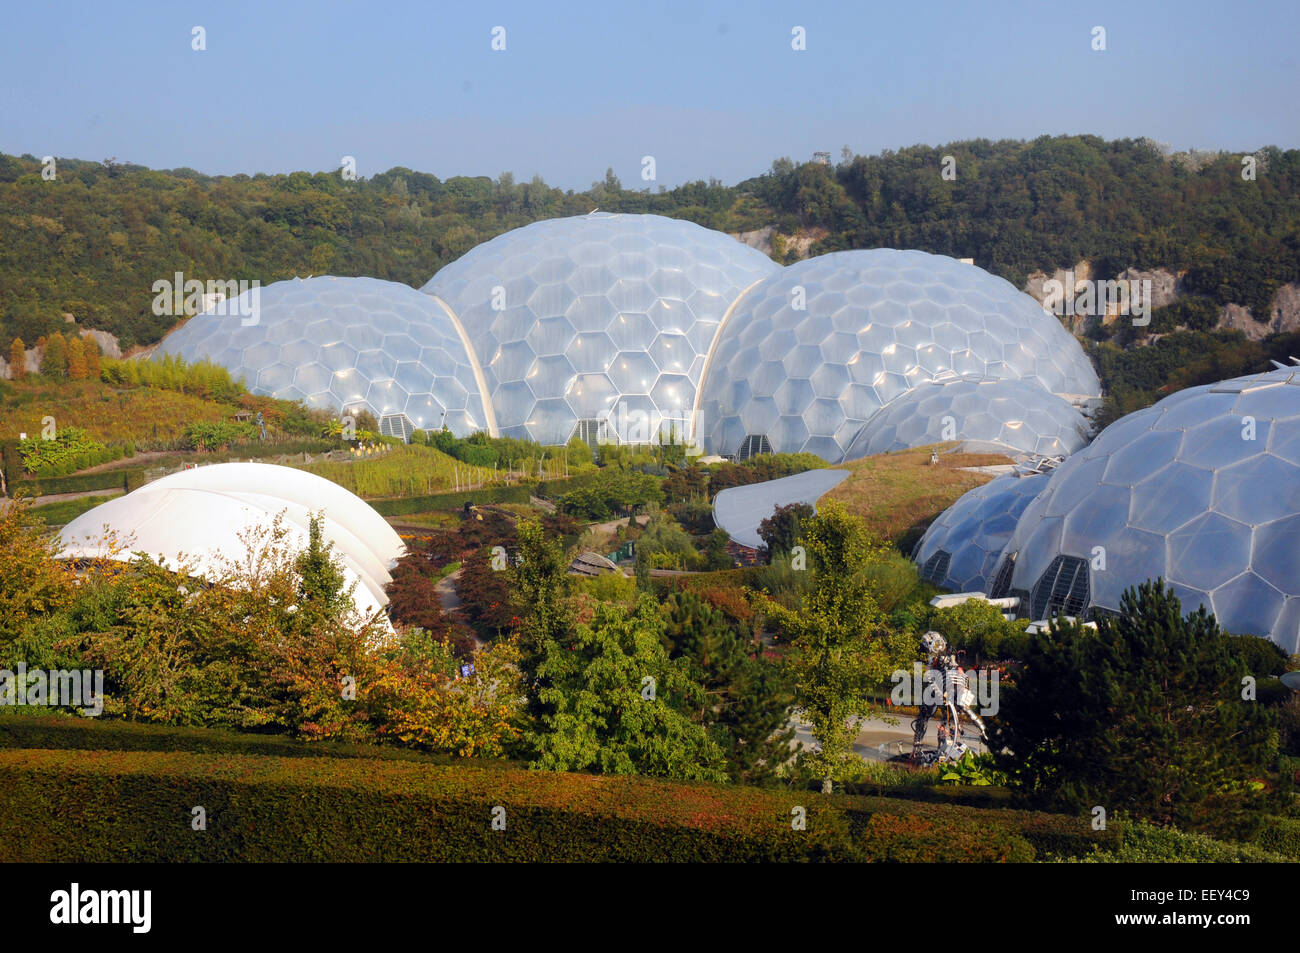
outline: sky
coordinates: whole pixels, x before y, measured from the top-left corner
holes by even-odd
[[[611,166],[626,187],[659,186],[715,177],[729,184],[763,173],[778,156],[807,161],[814,151],[872,153],[918,144],[1085,133],[1111,138],[1149,137],[1174,147],[1250,152],[1266,145],[1300,147],[1300,2],[1266,2],[936,2],[932,0],[774,3],[655,0],[649,3],[336,2],[165,2],[20,4],[10,0],[0,9],[0,152],[128,162],[216,174],[335,170],[350,155],[361,177],[402,166],[438,175],[540,176],[561,188],[586,189]],[[654,182],[642,179],[644,156],[654,156]],[[1092,49],[1097,26],[1105,28],[1105,51]],[[792,49],[795,27],[803,27],[806,49]],[[505,50],[493,50],[495,27],[504,27]],[[194,27],[202,27],[206,49],[194,50]]]

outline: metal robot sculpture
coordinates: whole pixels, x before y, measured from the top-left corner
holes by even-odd
[[[930,663],[925,675],[922,697],[919,701],[919,714],[912,724],[914,735],[911,760],[924,764],[942,763],[959,760],[968,749],[961,736],[961,715],[965,715],[977,728],[981,739],[987,744],[986,727],[974,709],[975,695],[970,689],[967,676],[960,666],[955,655],[948,652],[948,644],[941,634],[930,630],[920,639]],[[942,708],[941,722],[937,730],[937,750],[924,752],[921,746],[930,718]]]

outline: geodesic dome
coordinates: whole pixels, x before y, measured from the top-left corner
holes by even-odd
[[[280,516],[289,542],[301,550],[308,545],[311,515],[318,512],[322,519],[322,534],[344,567],[345,585],[356,585],[353,595],[357,610],[368,617],[388,603],[385,586],[391,581],[390,570],[405,548],[399,536],[368,504],[338,485],[306,471],[271,464],[227,463],[189,469],[161,478],[84,513],[62,529],[60,559],[112,558],[127,562],[141,550],[173,570],[185,563],[213,582],[247,555],[246,532],[268,527]],[[126,549],[114,552],[114,542]]]
[[[327,277],[278,281],[196,316],[163,340],[158,353],[179,355],[191,363],[206,358],[229,369],[235,378],[243,377],[252,392],[340,411],[365,408],[378,418],[403,413],[415,429],[439,429],[444,423],[458,437],[493,428],[489,409],[481,400],[478,367],[453,317],[427,296],[403,284],[375,279]]]
[[[1300,650],[1300,404],[1300,368],[1284,369],[1185,390],[1109,425],[1090,446],[1068,458],[1052,474],[1046,487],[1024,512],[1002,558],[1014,564],[1009,591],[1022,595],[1024,611],[1035,619],[1092,608],[1117,611],[1124,589],[1161,576],[1176,592],[1186,613],[1203,604],[1229,632],[1269,636],[1287,652]]]
[[[845,460],[948,441],[962,441],[967,449],[1003,452],[1018,459],[1036,456],[1066,456],[1087,445],[1088,422],[1081,413],[1065,400],[1043,389],[1036,381],[1024,379],[995,380],[966,378],[925,383],[887,404],[868,421],[845,454]]]
[[[647,443],[675,420],[679,435],[688,424],[707,353],[723,317],[745,288],[779,269],[768,257],[723,233],[657,215],[597,214],[543,221],[510,231],[478,246],[437,273],[421,290],[439,300],[465,327],[484,371],[487,391],[501,434],[551,444],[567,443],[580,422],[608,437]]]
[[[956,592],[990,592],[1000,555],[1015,529],[1020,516],[1046,484],[1049,477],[1043,474],[1022,475],[1006,474],[966,493],[936,518],[918,543],[913,555],[923,578]]]
[[[838,463],[863,426],[883,406],[923,382],[947,376],[1032,380],[1054,394],[1098,396],[1100,381],[1078,343],[1053,315],[1007,282],[972,265],[925,252],[879,249],[832,253],[790,265],[747,292],[721,330],[704,374],[696,433],[708,452],[734,455],[749,437],[764,436],[774,452],[810,451]]]

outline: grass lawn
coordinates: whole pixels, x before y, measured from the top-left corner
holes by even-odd
[[[953,444],[941,444],[936,447],[940,453],[938,466],[930,466],[930,447],[873,456],[838,465],[834,469],[848,469],[851,475],[821,499],[837,499],[853,514],[862,518],[872,534],[894,541],[905,554],[933,519],[966,492],[989,481],[992,476],[961,469],[967,467],[1011,464],[1011,459],[998,454],[944,453]]]

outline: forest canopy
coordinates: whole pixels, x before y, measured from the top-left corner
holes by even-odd
[[[181,271],[186,278],[273,281],[312,274],[368,275],[419,287],[446,263],[501,232],[541,219],[603,211],[663,214],[733,233],[773,226],[779,235],[803,234],[814,239],[806,255],[853,248],[903,247],[966,258],[1022,287],[1027,274],[1091,260],[1098,274],[1114,274],[1128,267],[1186,270],[1185,286],[1204,302],[1243,304],[1260,316],[1280,284],[1300,279],[1300,151],[1266,148],[1257,153],[1257,177],[1247,182],[1239,154],[1171,154],[1151,141],[1074,136],[1018,141],[976,140],[857,156],[846,151],[836,166],[779,159],[764,174],[729,187],[713,179],[655,191],[625,189],[611,171],[585,192],[561,191],[539,178],[517,183],[512,176],[447,178],[399,167],[366,179],[344,180],[340,172],[218,177],[183,169],[160,171],[126,163],[57,159],[56,177],[48,181],[36,156],[0,156],[0,339],[33,341],[59,328],[68,312],[83,326],[113,332],[124,348],[157,342],[178,319],[151,313],[151,283]],[[777,237],[772,255],[785,263],[802,255]],[[939,175],[944,156],[955,159],[955,180]]]

